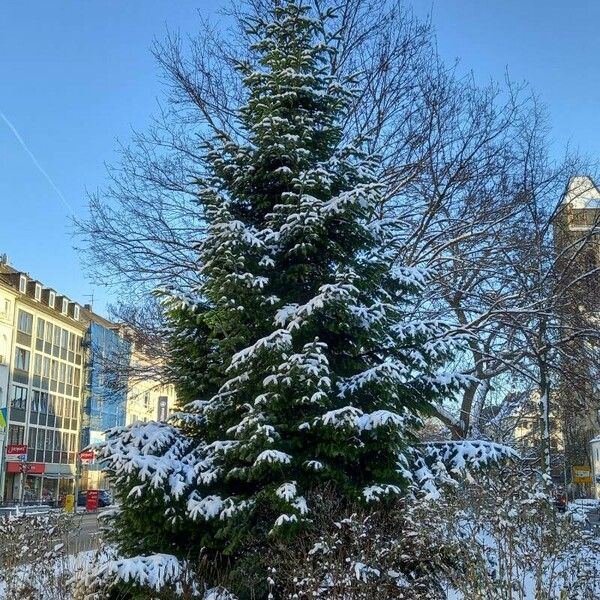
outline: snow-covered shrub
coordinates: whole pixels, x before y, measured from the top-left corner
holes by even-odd
[[[446,544],[444,539],[434,534],[445,530],[445,515],[437,510],[436,502],[430,499],[411,499],[374,509],[341,501],[332,489],[325,489],[315,494],[320,509],[311,530],[298,537],[294,544],[276,543],[267,559],[271,564],[269,580],[274,598],[285,600],[327,599],[334,600],[432,600],[445,598],[443,573],[452,568],[454,557],[459,551],[457,539]]]
[[[320,499],[322,508],[311,532],[300,537],[294,545],[277,544],[269,558],[271,565],[270,581],[275,598],[283,600],[305,600],[317,598],[336,600],[398,599],[426,600],[594,600],[600,597],[600,540],[571,519],[555,510],[551,497],[532,473],[524,472],[517,463],[478,473],[476,478],[444,486],[435,497],[423,489],[395,506],[369,511],[337,501],[334,494],[324,493]]]
[[[447,515],[447,536],[461,542],[460,568],[447,572],[448,582],[455,593],[449,597],[458,600],[480,598],[488,600],[592,600],[600,597],[600,540],[567,515],[559,513],[553,505],[552,497],[535,473],[528,473],[514,466],[496,471],[462,486],[439,499],[437,509]]]
[[[71,600],[69,580],[71,576],[72,561],[68,557],[67,546],[68,538],[74,534],[78,525],[78,520],[70,515],[50,513],[38,515],[11,514],[0,517],[0,598],[8,600]]]
[[[73,595],[75,600],[102,600],[106,598],[118,598],[122,600],[146,599],[201,598],[193,573],[186,563],[169,554],[157,554],[145,557],[125,558],[118,556],[114,547],[108,546],[76,574],[73,579],[74,590]]]

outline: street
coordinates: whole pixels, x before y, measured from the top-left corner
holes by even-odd
[[[102,513],[98,512],[82,513],[76,515],[76,528],[73,532],[67,539],[67,548],[69,554],[75,554],[84,551],[97,549],[99,546],[99,537],[100,533],[99,529],[98,516]]]

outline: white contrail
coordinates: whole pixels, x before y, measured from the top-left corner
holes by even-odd
[[[41,165],[35,156],[28,147],[16,128],[9,120],[1,110],[0,113],[0,117],[10,129],[22,147],[27,153],[38,170],[45,178],[57,194],[63,204],[72,215],[74,212],[73,208],[67,200],[64,195]]]

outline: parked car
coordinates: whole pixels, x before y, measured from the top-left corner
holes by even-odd
[[[109,506],[112,502],[112,498],[110,492],[107,490],[99,490],[98,499],[98,506],[100,508]],[[87,500],[87,490],[79,492],[77,501],[77,505],[81,507],[85,507]]]

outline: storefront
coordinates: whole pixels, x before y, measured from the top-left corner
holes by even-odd
[[[58,465],[47,465],[43,463],[27,463],[7,462],[6,470],[5,501],[10,502],[18,502],[22,499],[25,503],[34,502],[41,502],[53,504],[60,504],[61,499],[68,494],[74,494],[74,473],[61,473],[47,471],[47,467],[54,467]]]

